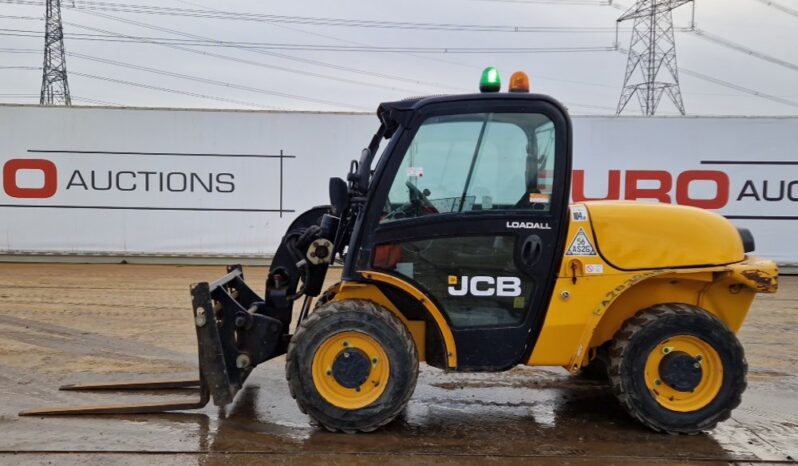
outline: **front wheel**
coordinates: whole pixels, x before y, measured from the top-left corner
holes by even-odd
[[[372,302],[361,300],[344,300],[325,303],[300,324],[289,345],[286,361],[286,375],[291,393],[301,410],[306,413],[317,423],[331,431],[356,432],[372,431],[390,422],[403,410],[415,388],[418,371],[418,355],[413,339],[405,325],[388,310]]]
[[[630,415],[653,430],[671,433],[693,434],[714,428],[717,423],[729,418],[732,410],[738,406],[746,386],[747,365],[742,347],[735,335],[715,316],[697,307],[683,304],[662,304],[642,311],[625,323],[611,344],[609,354],[610,360],[609,373],[611,385],[618,399]]]

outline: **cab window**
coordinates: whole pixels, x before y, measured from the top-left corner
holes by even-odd
[[[401,165],[392,183],[381,221],[383,223],[429,215],[511,209],[531,209],[547,211],[550,207],[552,187],[555,146],[554,124],[545,115],[530,113],[479,113],[475,114],[451,115],[428,118],[419,128],[402,159]]]

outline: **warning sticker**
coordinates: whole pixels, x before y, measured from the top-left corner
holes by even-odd
[[[577,222],[583,222],[588,220],[587,208],[583,206],[572,206],[571,209],[571,213],[572,221]]]
[[[585,273],[588,274],[603,274],[603,264],[589,264],[585,265]]]
[[[597,253],[589,239],[583,228],[580,228],[578,232],[565,253],[566,256],[597,256]]]
[[[424,171],[423,167],[408,167],[407,170],[407,176],[410,177],[423,177],[424,173]]]

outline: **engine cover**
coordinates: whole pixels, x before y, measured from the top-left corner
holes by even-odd
[[[724,265],[744,260],[745,254],[740,234],[733,224],[720,215],[694,207],[619,201],[586,202],[599,250],[604,259],[616,268],[626,270]]]

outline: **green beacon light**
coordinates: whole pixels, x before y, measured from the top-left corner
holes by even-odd
[[[482,73],[479,86],[480,92],[499,92],[501,86],[501,82],[500,78],[499,73],[494,67],[486,67]]]

